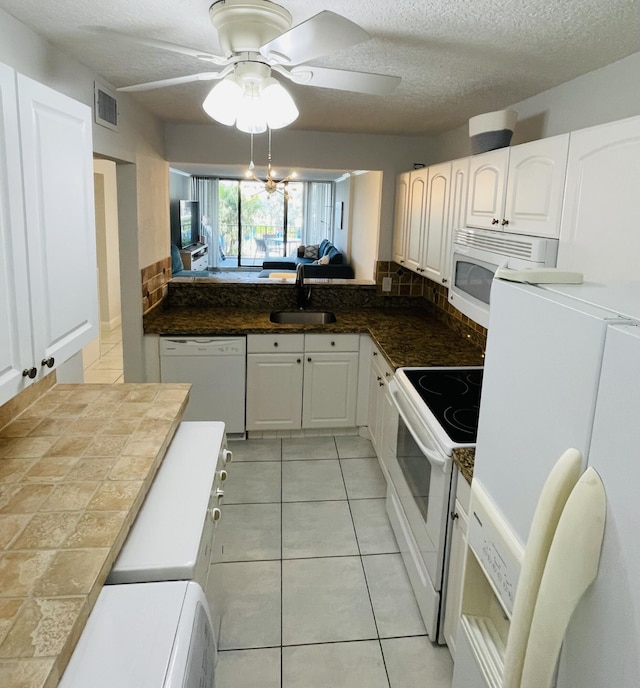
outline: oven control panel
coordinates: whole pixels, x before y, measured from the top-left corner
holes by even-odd
[[[524,552],[523,548],[492,502],[477,481],[472,483],[469,517],[468,542],[505,611],[511,617]]]

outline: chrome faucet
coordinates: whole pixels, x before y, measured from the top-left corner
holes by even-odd
[[[304,263],[298,263],[296,270],[296,279],[295,281],[296,297],[297,304],[300,309],[304,309],[309,304],[311,296],[311,287],[304,288]]]

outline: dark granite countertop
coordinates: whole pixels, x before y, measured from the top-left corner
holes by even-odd
[[[483,352],[462,336],[420,309],[387,309],[365,308],[354,311],[344,311],[334,310],[337,322],[323,325],[283,325],[270,322],[268,310],[235,309],[219,307],[203,308],[177,308],[159,307],[144,316],[144,334],[207,336],[224,336],[254,334],[315,333],[365,333],[370,335],[394,369],[403,366],[434,366],[481,365],[483,361]]]

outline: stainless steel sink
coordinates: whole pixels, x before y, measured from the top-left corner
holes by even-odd
[[[325,311],[310,311],[300,310],[298,311],[273,311],[270,315],[270,321],[279,324],[324,324],[336,322],[336,317],[333,312]]]

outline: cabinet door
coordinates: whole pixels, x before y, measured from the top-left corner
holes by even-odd
[[[640,203],[638,197],[640,174],[640,116],[571,133],[570,139],[564,205],[561,228],[557,268],[583,272],[586,280],[601,282],[638,280],[638,258],[640,251]]]
[[[409,192],[410,172],[399,174],[396,185],[393,245],[393,260],[399,264],[404,264],[406,252],[407,225]]]
[[[0,63],[0,324],[0,406],[21,391],[31,379],[22,375],[23,370],[34,366],[32,344],[25,228],[24,222],[18,118],[15,84],[15,71]]]
[[[376,453],[378,452],[379,434],[379,402],[380,392],[379,394],[380,385],[384,385],[380,370],[373,360],[370,368],[369,391],[369,400],[367,422],[371,441]]]
[[[275,430],[300,429],[302,413],[302,389],[303,375],[302,354],[283,354],[248,354],[247,359],[246,430]]]
[[[427,206],[423,239],[423,253],[420,271],[427,277],[441,284],[447,272],[447,263],[449,255],[449,222],[448,218],[452,168],[451,161],[429,167]]]
[[[451,245],[456,229],[465,227],[466,219],[467,197],[469,170],[469,157],[452,161],[451,179],[449,199],[448,228],[448,232],[446,243],[445,255],[442,266],[441,275],[441,284],[448,284],[451,270]]]
[[[447,585],[444,626],[444,636],[452,658],[455,660],[457,632],[461,609],[463,578],[467,548],[467,533],[468,521],[466,513],[458,501],[456,500],[452,532],[448,577]],[[459,474],[457,480],[465,480]]]
[[[55,365],[65,361],[98,335],[97,284],[93,180],[91,112],[90,108],[22,75],[17,76],[24,185],[24,193],[34,331],[34,348],[38,367],[41,360],[55,358]]]
[[[358,364],[359,354],[354,352],[346,353],[312,353],[306,354],[304,369],[303,409],[302,428],[355,427],[358,379]]]
[[[509,148],[503,148],[471,157],[469,165],[469,181],[466,224],[470,227],[474,227],[490,229],[501,229],[500,221],[503,217],[503,213],[509,152]]]
[[[424,168],[411,173],[407,227],[406,252],[404,265],[417,273],[420,266],[426,206],[428,174],[428,168]]]
[[[501,225],[507,232],[555,238],[559,237],[569,138],[566,134],[512,147],[510,151],[504,216],[501,220]]]

